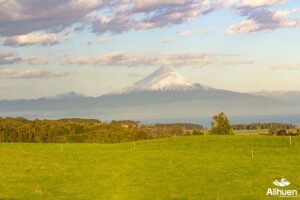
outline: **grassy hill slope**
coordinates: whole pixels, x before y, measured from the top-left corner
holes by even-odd
[[[0,143],[0,200],[37,199],[55,200],[62,199],[82,199],[149,200],[182,200],[228,199],[232,200],[249,199],[267,199],[266,194],[267,188],[272,187],[272,181],[284,177],[292,183],[289,187],[300,190],[300,137],[293,138],[291,148],[289,144],[289,137],[249,136],[195,136],[191,137],[181,137],[148,141],[142,141],[134,143],[110,144],[52,144],[16,144]],[[252,148],[254,153],[254,158],[252,158]]]

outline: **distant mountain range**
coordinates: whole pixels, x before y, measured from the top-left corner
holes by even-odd
[[[70,117],[97,118],[101,120],[126,119],[140,120],[144,122],[188,122],[199,123],[205,119],[207,124],[207,119],[213,115],[220,112],[225,112],[236,119],[243,119],[247,122],[251,122],[257,118],[264,121],[274,121],[273,116],[282,116],[275,119],[285,122],[300,123],[300,92],[270,92],[242,93],[213,88],[200,83],[190,81],[170,68],[162,67],[147,77],[139,81],[132,86],[97,97],[88,97],[80,93],[72,92],[57,95],[53,97],[49,97],[27,100],[0,101],[0,116],[10,116],[14,117],[19,116],[30,118],[63,118]]]
[[[86,98],[86,96],[85,95],[81,93],[77,93],[73,91],[65,93],[54,95],[56,96],[50,97],[45,97],[40,99],[46,99],[51,100],[51,99],[55,100],[68,99],[77,99]]]
[[[263,96],[274,98],[286,101],[293,102],[300,102],[300,91],[259,91],[252,94]]]

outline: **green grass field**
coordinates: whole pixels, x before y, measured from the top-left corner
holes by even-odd
[[[110,199],[119,200],[204,200],[209,199],[248,200],[277,199],[270,197],[266,197],[267,188],[273,187],[272,181],[284,177],[292,183],[289,187],[300,190],[300,137],[292,137],[292,148],[289,144],[289,137],[247,136],[194,136],[135,142],[135,148],[133,143],[111,144],[64,144],[61,148],[61,144],[16,144],[0,143],[0,200],[36,200],[56,200],[63,199],[78,200]],[[252,148],[254,153],[252,159]]]
[[[259,129],[257,130],[234,130],[234,134],[237,135],[249,136],[262,135],[268,135],[269,133],[269,129]],[[204,130],[204,134],[207,135],[209,135],[209,130]]]

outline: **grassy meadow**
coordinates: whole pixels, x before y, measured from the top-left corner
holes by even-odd
[[[267,135],[269,134],[269,130],[267,129],[259,129],[257,130],[234,130],[234,133],[237,135],[251,135],[249,136],[253,135],[251,136],[256,135]]]
[[[292,147],[288,137],[250,136],[192,136],[188,137],[173,137],[173,138],[114,144],[38,144],[0,143],[0,200],[61,200],[65,199],[76,200],[92,200],[96,199],[121,200],[204,200],[209,199],[227,200],[277,199],[270,197],[266,197],[267,188],[272,187],[272,181],[284,177],[292,183],[289,187],[300,190],[300,137],[292,137]]]

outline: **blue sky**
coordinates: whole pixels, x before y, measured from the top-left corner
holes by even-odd
[[[244,92],[264,90],[300,90],[300,60],[299,56],[300,48],[300,2],[295,0],[164,0],[118,0],[114,1],[86,0],[55,0],[48,2],[36,0],[20,1],[12,0],[8,1],[0,0],[0,99],[34,98],[72,91],[80,92],[90,96],[98,96],[128,86],[162,66],[171,66],[189,79],[218,88]]]

